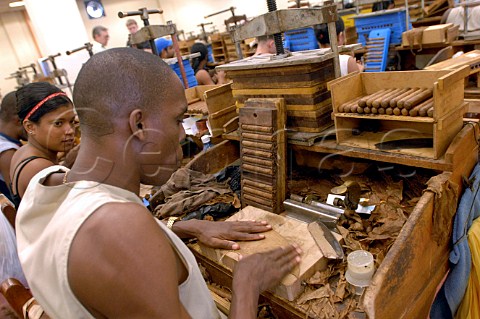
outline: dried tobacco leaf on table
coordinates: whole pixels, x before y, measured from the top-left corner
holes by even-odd
[[[300,180],[288,181],[290,192],[303,195],[311,195],[313,190],[318,197],[325,198],[333,186],[338,186],[349,180],[358,182],[361,186],[363,192],[362,197],[368,198],[368,205],[377,205],[370,217],[366,219],[353,212],[349,212],[342,217],[338,229],[344,240],[343,248],[347,254],[354,250],[362,249],[370,251],[374,256],[377,270],[402,228],[425,188],[425,182],[434,174],[433,172],[417,170],[417,176],[395,176],[395,170],[385,171],[378,171],[360,176],[339,177],[339,176],[316,175],[308,170],[303,174],[297,171],[293,175]],[[316,273],[306,281],[307,285],[304,293],[299,297],[295,303],[315,318],[349,318],[356,319],[364,317],[362,306],[352,286],[345,281],[346,262],[337,262],[331,261],[325,270]]]

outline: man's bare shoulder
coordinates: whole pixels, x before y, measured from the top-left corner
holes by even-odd
[[[151,288],[151,284],[156,284],[159,288],[164,287],[168,292],[170,286],[171,293],[178,295],[177,286],[177,275],[175,256],[169,241],[163,231],[145,207],[136,203],[109,203],[102,206],[86,220],[79,230],[73,241],[68,258],[68,279],[73,292],[83,305],[92,313],[116,317],[120,313],[127,314],[134,310],[127,307],[135,307],[136,311],[145,307],[145,303],[151,299],[153,293],[157,299],[161,292]],[[137,292],[142,292],[139,299],[132,295],[133,286]],[[158,276],[159,273],[167,274],[171,277]]]

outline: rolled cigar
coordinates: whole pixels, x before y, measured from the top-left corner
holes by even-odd
[[[354,99],[344,103],[338,107],[338,112],[341,113],[346,112],[344,111],[345,107],[345,106],[349,105],[351,106],[353,104],[357,104],[358,102],[362,97],[358,97]]]
[[[397,107],[393,109],[393,114],[397,116],[400,115],[401,115],[401,109]]]
[[[429,117],[433,117],[434,109],[433,104],[432,107],[430,107],[427,111],[428,118]]]
[[[362,97],[358,102],[358,106],[363,107],[367,106],[367,101],[372,98],[373,98],[378,94],[380,93],[380,90],[369,95]]]
[[[376,108],[380,107],[381,100],[386,96],[390,94],[391,92],[395,90],[396,89],[387,89],[384,93],[378,96],[374,99],[372,100],[371,107],[375,107]],[[367,100],[367,104],[368,106],[368,102]]]
[[[390,107],[385,109],[385,114],[388,115],[392,115],[393,113],[393,108]]]
[[[358,101],[356,101],[351,104],[350,105],[350,112],[353,113],[357,113],[358,105],[357,106]]]
[[[413,116],[418,116],[418,111],[422,108],[427,104],[433,103],[433,98],[431,98],[425,101],[420,104],[419,104],[413,108],[409,110],[409,115],[415,117]]]
[[[364,113],[364,111],[362,107],[358,106],[357,107],[357,113],[362,114]]]
[[[385,108],[378,108],[378,113],[381,114],[385,114]]]
[[[418,115],[424,117],[428,115],[427,113],[429,108],[433,107],[433,101],[429,103],[424,105],[423,107],[418,110]]]
[[[400,95],[396,96],[396,97],[391,99],[389,103],[390,107],[395,108],[397,106],[397,102],[402,98],[410,94],[415,90],[413,89],[408,89],[407,91]]]
[[[339,108],[339,112],[349,113],[351,112],[351,108],[353,104],[350,102],[348,102],[342,105],[342,110],[341,112]]]
[[[368,107],[372,107],[373,101],[382,96],[392,90],[390,89],[383,89],[379,91],[378,91],[370,98],[366,101],[366,103]]]
[[[406,100],[403,106],[409,110],[416,105],[432,97],[433,93],[433,89],[423,89],[425,90],[414,97],[411,98]]]
[[[370,107],[364,107],[363,110],[365,114],[369,114],[371,110]]]
[[[401,108],[405,107],[404,106],[405,101],[416,96],[418,94],[424,91],[422,90],[424,89],[420,89],[416,88],[415,90],[408,95],[404,97],[397,101],[397,107]]]
[[[406,116],[410,115],[409,114],[409,111],[407,109],[403,108],[401,110],[401,115]]]
[[[399,89],[390,89],[390,91],[379,97],[374,100],[372,104],[372,107],[379,108],[381,107],[381,102],[386,98],[392,96],[392,94],[398,90]]]
[[[370,109],[370,110],[372,114],[377,114],[378,113],[378,109],[373,107]]]
[[[389,95],[385,96],[382,100],[381,105],[383,108],[388,108],[389,106],[390,100],[406,92],[409,89],[403,88],[405,89],[397,89]]]

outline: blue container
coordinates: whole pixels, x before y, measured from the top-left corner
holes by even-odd
[[[188,59],[184,59],[183,62],[184,67],[186,75],[189,88],[192,87],[198,86],[198,83],[196,79],[194,71]],[[175,72],[180,79],[183,86],[183,82],[178,62],[175,63],[170,65],[171,69]]]
[[[374,13],[363,14],[354,16],[356,29],[358,36],[358,42],[365,46],[370,32],[377,29],[382,29],[389,28],[391,31],[390,44],[400,44],[402,39],[402,33],[408,30],[412,28],[409,18],[408,29],[406,26],[406,13],[405,9],[391,9],[393,10],[378,11]]]
[[[312,50],[319,48],[314,29],[312,28],[304,28],[302,29],[290,30],[285,32],[285,48],[286,48],[293,52],[297,51]]]

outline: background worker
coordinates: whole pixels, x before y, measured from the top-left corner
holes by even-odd
[[[256,39],[257,43],[257,47],[254,56],[256,56],[264,54],[276,54],[276,49],[274,39],[275,38],[271,35],[267,35],[265,36],[261,36]]]
[[[137,32],[139,28],[137,23],[136,20],[132,19],[128,19],[126,23],[127,29],[129,30],[129,34],[126,46],[129,47],[135,47],[135,48],[144,50],[148,52],[151,52],[151,46],[149,41],[146,41],[139,44],[134,44],[136,45],[131,44],[131,36]]]
[[[10,182],[10,168],[11,160],[16,150],[22,146],[20,139],[26,140],[25,132],[17,114],[16,101],[16,97],[15,92],[11,92],[6,94],[1,103],[0,112],[0,192],[12,201],[12,199],[9,188]]]
[[[169,58],[173,58],[175,54],[172,40],[164,38],[159,38],[155,39],[155,44],[160,57],[164,59]]]
[[[101,52],[107,49],[107,45],[109,40],[109,36],[108,29],[103,26],[95,26],[92,31],[92,36],[95,42],[93,44],[92,50],[94,54]]]
[[[207,68],[208,56],[208,50],[206,46],[202,43],[195,43],[190,50],[191,54],[200,53],[200,57],[192,58],[191,60],[191,64],[195,74],[196,80],[197,78],[198,85],[209,85],[222,84],[226,83],[225,72],[223,71],[215,72],[215,71],[211,74]]]
[[[48,314],[55,318],[188,318],[212,319],[220,317],[193,255],[179,237],[195,237],[208,246],[227,249],[240,249],[233,240],[257,240],[264,237],[259,233],[272,229],[264,223],[251,221],[239,222],[213,222],[202,220],[177,221],[170,219],[166,225],[152,216],[138,196],[140,184],[163,185],[180,165],[182,157],[180,142],[185,136],[182,124],[187,105],[183,87],[175,73],[159,57],[132,48],[116,48],[93,56],[83,66],[77,78],[74,94],[74,99],[82,131],[82,146],[71,170],[61,166],[50,167],[38,174],[28,187],[17,215],[17,237],[20,260],[33,294]],[[276,284],[300,262],[299,251],[293,245],[241,258],[234,271],[230,318],[255,319],[260,292]]]
[[[364,65],[359,62],[353,57],[349,55],[339,54],[341,76],[344,76],[350,73],[358,71],[362,72],[364,69]],[[327,24],[321,24],[314,27],[317,40],[319,42],[320,48],[330,48],[330,42]],[[345,43],[345,37],[344,33],[345,27],[342,19],[340,18],[336,23],[337,41],[339,46],[344,45]]]
[[[57,164],[59,152],[66,153],[72,149],[74,145],[75,115],[72,102],[65,93],[55,86],[46,82],[34,82],[18,89],[16,93],[18,116],[28,136],[28,142],[16,151],[12,158],[10,170],[11,189],[14,205],[18,206],[31,178],[44,168]]]

